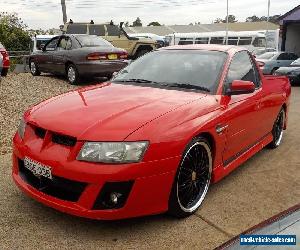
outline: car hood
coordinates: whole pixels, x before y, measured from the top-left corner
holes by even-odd
[[[35,125],[51,131],[75,137],[79,140],[102,141],[112,141],[123,140],[134,131],[155,119],[163,115],[206,96],[206,94],[200,93],[140,86],[107,83],[96,86],[82,88],[50,99],[41,103],[34,107],[25,115],[25,119],[29,122]]]

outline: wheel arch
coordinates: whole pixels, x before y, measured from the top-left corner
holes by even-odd
[[[214,160],[215,156],[216,144],[215,138],[213,136],[210,132],[201,132],[196,136],[198,137],[202,137],[207,140],[211,149],[212,156],[212,160]]]
[[[283,103],[282,107],[284,111],[285,115],[284,128],[285,131],[287,127],[287,104],[285,103]]]
[[[137,44],[134,49],[133,54],[134,59],[136,57],[138,52],[142,50],[148,50],[149,52],[155,49],[150,45],[147,45]]]

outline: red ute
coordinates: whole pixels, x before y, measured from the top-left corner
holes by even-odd
[[[1,77],[2,76],[6,76],[8,72],[10,66],[10,62],[8,53],[7,51],[1,43],[0,44],[0,53],[1,53],[3,57],[3,61],[2,72],[0,72]]]
[[[147,54],[126,67],[110,82],[91,87],[82,88],[45,101],[27,111],[21,121],[18,131],[13,140],[13,178],[21,190],[35,199],[49,206],[74,215],[98,219],[116,219],[168,212],[173,215],[183,217],[194,213],[201,204],[208,190],[209,185],[218,181],[264,147],[276,148],[281,143],[283,132],[286,128],[291,88],[287,77],[263,76],[249,52],[234,46],[189,45],[164,48]]]

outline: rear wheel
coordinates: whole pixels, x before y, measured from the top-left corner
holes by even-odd
[[[149,52],[151,51],[147,49],[142,49],[140,50],[135,54],[134,58],[136,59],[148,53]]]
[[[279,68],[273,68],[271,71],[271,75],[274,75],[275,71]]]
[[[35,61],[31,60],[29,65],[31,74],[34,76],[37,76],[41,74],[41,72],[40,72],[38,67]]]
[[[269,145],[270,148],[277,148],[281,143],[283,136],[283,132],[285,120],[285,112],[283,108],[282,108],[279,113],[274,123],[272,131],[273,139],[271,143]]]
[[[194,213],[199,208],[203,201],[209,188],[212,170],[212,155],[210,146],[207,140],[201,136],[191,141],[186,148],[175,178],[169,201],[169,213],[174,216],[181,218],[186,217]]]
[[[3,68],[2,71],[1,73],[0,71],[1,75],[2,76],[4,77],[7,76],[8,72],[9,69],[7,68]]]
[[[67,75],[67,78],[70,83],[70,84],[75,85],[77,85],[79,82],[79,75],[77,69],[74,64],[69,64],[67,67],[66,71]]]

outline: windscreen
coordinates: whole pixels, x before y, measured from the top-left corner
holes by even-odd
[[[121,71],[113,81],[130,81],[130,79],[143,79],[144,81],[152,81],[148,84],[180,84],[183,86],[191,85],[206,88],[210,93],[216,89],[220,74],[223,68],[223,65],[227,57],[226,52],[213,51],[191,50],[163,50],[161,51],[156,51],[149,53],[135,61]]]
[[[77,40],[78,40],[82,47],[96,47],[100,46],[105,47],[113,47],[113,45],[107,41],[97,36],[85,35],[87,36],[79,35],[81,36],[76,36]]]
[[[292,62],[291,65],[298,66],[300,66],[300,58],[298,58],[298,59]]]

